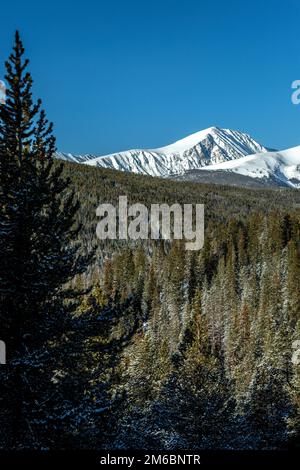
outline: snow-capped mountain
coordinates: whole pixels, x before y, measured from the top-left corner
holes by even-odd
[[[56,152],[55,156],[59,159],[76,163],[84,163],[94,159],[96,157],[95,156],[90,154],[80,155],[74,155],[70,153],[68,153]]]
[[[233,160],[211,165],[206,168],[206,172],[200,169],[201,173],[208,173],[217,172],[220,176],[220,172],[233,173],[266,181],[281,186],[286,186],[296,188],[300,188],[300,146],[277,152],[258,153],[253,155],[242,157],[237,160]]]
[[[153,149],[135,149],[103,156],[85,155],[75,155],[58,152],[57,157],[66,160],[89,165],[159,177],[178,177],[182,179],[205,182],[213,182],[223,184],[234,184],[251,186],[272,185],[286,186],[300,189],[300,146],[282,151],[271,151],[257,142],[247,134],[237,131],[215,127],[210,127],[164,147]]]
[[[188,170],[198,169],[210,165],[235,160],[250,154],[267,152],[267,149],[258,143],[247,134],[241,132],[228,129],[221,129],[217,127],[210,127],[210,128],[197,132],[170,145],[161,148],[151,149],[137,149],[125,151],[108,155],[96,157],[91,155],[75,156],[71,154],[60,153],[56,156],[62,159],[90,165],[143,174],[153,176],[168,177],[174,175],[184,174]]]

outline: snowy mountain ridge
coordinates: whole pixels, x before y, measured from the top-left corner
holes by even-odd
[[[262,152],[267,152],[267,149],[258,143],[247,134],[241,132],[228,129],[221,129],[217,127],[210,127],[210,128],[197,132],[172,144],[160,148],[152,149],[135,149],[97,157],[89,155],[75,156],[71,154],[60,153],[56,155],[62,159],[90,165],[143,174],[153,176],[167,177],[178,174],[184,174],[187,170],[198,169],[208,165],[237,159],[247,155]]]
[[[231,184],[238,180],[238,174],[262,183],[296,188],[300,188],[300,146],[281,151],[271,151],[257,142],[249,135],[243,132],[215,127],[210,127],[204,130],[195,133],[164,147],[152,149],[133,149],[103,156],[85,155],[75,155],[57,152],[56,156],[61,159],[94,166],[164,178],[176,176],[186,179],[200,180],[205,183],[205,177],[211,182],[227,181]],[[196,170],[199,174],[193,174]]]
[[[276,152],[259,153],[252,155],[243,157],[237,160],[234,160],[211,165],[206,169],[210,171],[208,172],[220,171],[230,172],[262,180],[270,180],[274,183],[280,186],[284,186],[296,188],[300,188],[300,145],[292,148]]]

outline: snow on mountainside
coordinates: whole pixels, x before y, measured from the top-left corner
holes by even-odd
[[[136,149],[98,157],[89,155],[77,156],[70,154],[58,153],[57,157],[62,159],[90,165],[137,173],[153,176],[169,177],[168,176],[184,174],[188,170],[198,169],[210,165],[233,160],[252,154],[260,152],[267,152],[267,149],[255,141],[247,134],[241,132],[228,129],[222,129],[215,127],[210,128],[197,132],[168,146],[154,149]]]
[[[82,155],[74,155],[70,153],[66,153],[56,152],[55,156],[59,159],[76,163],[85,163],[86,161],[94,159],[95,157],[96,156],[88,154]]]
[[[220,173],[220,171],[233,173],[267,181],[270,181],[278,185],[296,188],[300,188],[300,146],[277,152],[258,153],[253,155],[243,157],[239,159],[211,165],[207,167],[204,173],[208,172],[210,173],[215,171]]]

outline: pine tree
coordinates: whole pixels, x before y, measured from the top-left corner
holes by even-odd
[[[52,124],[47,121],[45,113],[41,108],[41,101],[34,103],[32,97],[32,78],[27,70],[28,60],[24,60],[24,49],[18,32],[16,32],[13,50],[6,64],[7,101],[0,108],[0,249],[1,265],[0,269],[1,329],[7,346],[8,360],[6,381],[7,413],[10,418],[10,429],[6,431],[10,435],[11,447],[40,447],[47,444],[41,442],[38,429],[43,428],[47,434],[45,420],[48,414],[54,416],[63,410],[48,397],[59,396],[51,380],[52,374],[61,358],[57,357],[56,352],[63,333],[67,334],[70,324],[71,314],[76,305],[76,293],[64,286],[77,274],[84,272],[93,255],[80,255],[77,239],[81,226],[74,227],[75,218],[79,205],[70,186],[70,180],[62,177],[63,165],[54,164],[55,139],[52,134]],[[51,405],[53,414],[46,409]]]
[[[67,342],[63,346],[64,354],[68,353],[69,363],[64,362],[63,367],[56,376],[62,402],[66,400],[65,417],[61,424],[61,445],[70,448],[101,448],[111,445],[117,433],[121,410],[124,406],[125,394],[124,384],[122,380],[124,349],[129,346],[136,332],[141,328],[141,313],[139,309],[139,305],[134,297],[127,298],[125,302],[116,304],[111,298],[107,305],[103,305],[103,299],[97,287],[88,294],[88,301],[84,299],[77,314],[73,320],[73,331]]]
[[[247,432],[249,440],[249,445],[254,449],[275,449],[286,444],[287,438],[287,425],[286,421],[290,414],[291,410],[291,404],[289,400],[285,380],[285,375],[266,358],[262,362],[257,364],[253,378],[250,384],[247,397],[244,403],[244,413],[248,428]]]
[[[224,432],[226,432],[226,445],[228,445],[233,430],[230,416],[233,416],[234,401],[230,396],[230,385],[224,374],[223,361],[221,355],[213,351],[208,330],[207,318],[201,311],[201,293],[197,289],[192,304],[191,319],[183,335],[177,354],[173,355],[173,368],[166,380],[159,397],[152,407],[152,414],[155,418],[155,434],[160,437],[160,448],[173,449],[195,449],[204,448],[219,449],[224,447]]]
[[[298,347],[292,351],[296,354],[296,360],[293,366],[293,378],[292,378],[289,390],[289,396],[292,405],[292,409],[290,415],[288,419],[288,429],[290,438],[293,444],[299,449],[300,435],[300,369],[298,359],[299,361],[299,355],[297,351]],[[296,325],[293,339],[296,343],[296,345],[299,344],[300,332],[300,318]]]

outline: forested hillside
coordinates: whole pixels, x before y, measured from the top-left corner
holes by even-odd
[[[106,169],[90,167],[72,163],[64,163],[64,175],[71,180],[76,196],[80,202],[80,206],[77,217],[82,226],[80,236],[87,251],[93,246],[97,246],[98,256],[98,261],[102,259],[107,250],[119,250],[125,243],[121,241],[113,242],[108,240],[103,243],[96,238],[96,227],[97,223],[96,210],[99,204],[108,202],[117,206],[119,196],[126,195],[128,199],[128,204],[139,202],[149,207],[154,203],[205,204],[205,222],[207,235],[214,236],[217,224],[226,224],[231,217],[243,220],[255,212],[260,212],[264,214],[272,212],[278,213],[293,212],[298,213],[300,206],[300,192],[292,189],[246,189],[242,187],[234,187],[211,184],[201,184],[190,182],[156,178]]]
[[[206,231],[204,248],[198,252],[185,251],[183,242],[150,242],[124,245],[124,242],[110,242],[98,249],[101,258],[96,264],[98,268],[88,280],[95,286],[83,303],[83,309],[97,308],[132,299],[136,302],[135,314],[141,318],[141,323],[130,343],[120,354],[118,387],[123,395],[116,426],[114,446],[145,448],[277,448],[292,442],[299,431],[299,367],[292,364],[292,343],[300,337],[300,229],[299,192],[286,190],[251,190],[169,181],[99,169],[92,169],[69,163],[64,169],[72,180],[81,203],[81,216],[84,222],[81,236],[87,246],[95,242],[95,209],[99,202],[116,201],[118,196],[126,194],[131,202],[140,201],[147,205],[153,202],[205,203]]]

